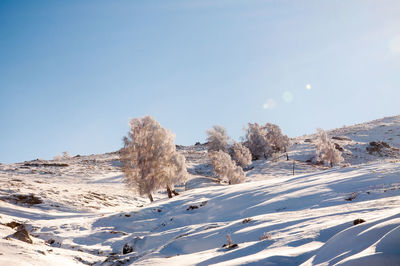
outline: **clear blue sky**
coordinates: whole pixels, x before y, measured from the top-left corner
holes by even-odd
[[[128,130],[128,119],[149,114],[176,134],[176,143],[186,145],[205,140],[205,130],[216,124],[224,125],[235,140],[243,135],[243,127],[249,122],[276,123],[291,137],[314,132],[317,127],[329,129],[400,113],[400,0],[295,1],[219,0],[74,1],[27,1],[1,0],[0,5],[0,162],[5,163],[41,158],[48,159],[66,150],[72,155],[109,152],[119,149],[122,144],[121,138]]]

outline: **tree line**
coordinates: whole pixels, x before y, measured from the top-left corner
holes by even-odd
[[[129,121],[130,130],[127,135],[123,137],[123,147],[120,151],[120,159],[125,183],[141,195],[147,195],[152,202],[153,200],[152,194],[161,189],[166,189],[168,196],[178,195],[173,185],[185,182],[188,178],[185,157],[177,152],[174,142],[175,135],[169,130],[164,128],[152,116],[146,116],[142,118],[135,118]],[[271,123],[260,125],[256,123],[249,123],[242,142],[236,142],[229,137],[225,128],[217,124],[206,131],[208,155],[215,173],[220,180],[232,184],[237,184],[245,181],[245,171],[253,160],[266,159],[276,154],[286,154],[287,160],[289,160],[288,152],[291,142],[288,136],[283,134],[279,126]],[[322,129],[318,129],[318,133],[316,145],[316,155],[319,160],[332,166],[343,161],[341,153],[330,140],[327,135]]]

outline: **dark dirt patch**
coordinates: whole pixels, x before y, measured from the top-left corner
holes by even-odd
[[[252,222],[253,220],[253,218],[245,218],[242,222],[242,224],[246,224]]]
[[[353,225],[356,225],[366,222],[364,219],[357,219],[353,221]]]
[[[28,232],[25,228],[25,226],[21,225],[23,226],[19,226],[17,232],[16,232],[10,236],[21,241],[31,244],[33,244],[33,242]]]
[[[336,143],[334,143],[335,147],[335,149],[336,149],[342,152],[344,151],[343,147]]]
[[[358,194],[357,192],[353,192],[349,197],[345,198],[346,201],[351,201],[355,199],[357,199],[355,198],[359,195]]]
[[[344,141],[351,141],[351,139],[347,137],[341,136],[333,136],[332,139]]]
[[[24,166],[35,167],[68,167],[69,165],[70,164],[62,163],[25,163]]]
[[[383,156],[396,156],[400,150],[400,149],[392,147],[387,143],[383,141],[380,141],[376,142],[374,141],[369,143],[369,146],[366,147],[367,152],[372,155],[376,154],[382,157]]]
[[[225,244],[221,247],[224,247],[228,249],[233,249],[238,247],[238,244],[234,244],[228,245],[229,244]]]
[[[85,260],[78,256],[75,256],[74,259],[79,262],[85,265],[93,265],[95,264],[90,262],[86,260]]]
[[[130,244],[126,243],[123,247],[123,251],[122,252],[123,254],[127,254],[133,252],[133,248]]]
[[[53,239],[49,239],[45,242],[49,244],[49,245],[53,245],[55,242],[55,240]]]
[[[4,225],[9,227],[13,229],[18,227],[21,226],[22,226],[22,224],[18,222],[13,221],[5,224]]]
[[[40,204],[43,203],[43,200],[33,194],[13,194],[12,196],[0,198],[4,201],[10,202],[16,204],[30,205],[29,206]]]
[[[189,210],[187,211],[197,209],[206,205],[207,203],[207,201],[203,201],[200,205],[196,206],[198,205],[191,205],[185,210]]]

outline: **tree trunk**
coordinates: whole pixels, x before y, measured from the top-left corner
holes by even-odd
[[[286,153],[287,161],[289,161],[289,157],[288,153]]]
[[[154,201],[152,195],[150,194],[148,194],[148,196],[151,202],[153,202]]]
[[[167,189],[168,197],[171,198],[172,198],[172,193],[170,188],[167,184]]]
[[[173,192],[172,193],[176,196],[180,195],[179,194],[178,191],[177,193],[175,189],[171,191]]]

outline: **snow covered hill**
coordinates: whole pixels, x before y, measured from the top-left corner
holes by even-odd
[[[55,161],[38,160],[13,164],[0,164],[0,265],[119,265],[123,264],[146,265],[240,265],[244,264],[265,265],[362,265],[367,262],[372,265],[400,265],[400,162],[399,158],[400,138],[400,115],[353,126],[328,131],[329,136],[345,151],[345,161],[341,166],[330,168],[313,162],[315,134],[294,138],[288,161],[285,156],[253,162],[252,169],[246,172],[247,183],[237,185],[220,184],[214,179],[204,146],[177,147],[187,159],[191,180],[177,188],[181,195],[168,199],[163,191],[157,194],[153,203],[132,193],[124,184],[117,153],[73,157]],[[228,235],[234,245],[229,246]]]
[[[353,165],[378,160],[384,158],[400,158],[400,116],[393,116],[380,119],[369,122],[327,131],[333,142],[343,149],[343,155],[345,159],[345,162]],[[306,135],[301,137],[295,138],[295,145],[292,147],[295,158],[302,160],[312,159],[315,152],[314,142],[317,134],[313,135]]]

